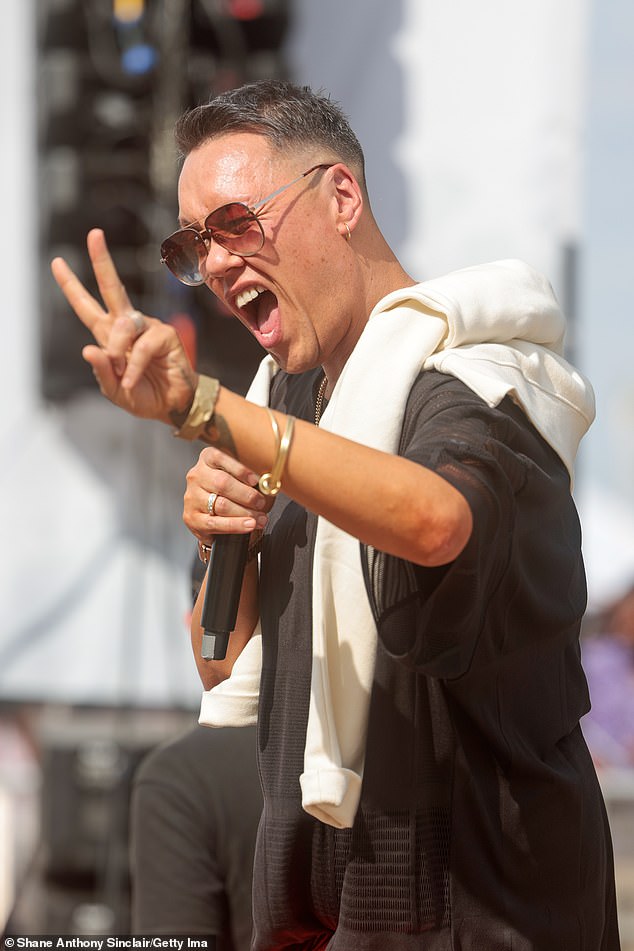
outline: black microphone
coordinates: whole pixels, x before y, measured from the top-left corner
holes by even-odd
[[[242,584],[248,554],[250,533],[220,535],[216,537],[212,546],[207,574],[206,590],[201,615],[201,625],[203,629],[201,656],[207,660],[221,660],[225,658],[230,634],[235,628]]]

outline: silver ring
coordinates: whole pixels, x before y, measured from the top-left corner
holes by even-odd
[[[146,327],[145,318],[141,312],[137,310],[133,310],[129,316],[133,323],[136,332],[136,336],[141,335],[145,331]]]
[[[208,497],[207,506],[207,510],[210,516],[215,516],[215,505],[218,498],[217,493],[213,492]]]

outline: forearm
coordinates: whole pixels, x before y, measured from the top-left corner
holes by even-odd
[[[468,541],[472,527],[471,511],[464,497],[445,480],[434,472],[404,458],[375,450],[320,429],[309,423],[297,421],[283,477],[283,491],[290,497],[365,543],[402,558],[427,566],[445,564],[457,557]],[[246,465],[260,473],[270,471],[277,452],[277,443],[267,411],[221,387],[207,435],[208,441],[231,451]],[[284,432],[287,417],[276,412],[280,432]]]
[[[252,558],[246,565],[240,598],[235,630],[230,634],[226,658],[222,661],[204,660],[201,653],[203,630],[201,626],[201,615],[205,597],[207,576],[205,575],[192,615],[191,626],[191,643],[199,675],[205,689],[209,689],[229,677],[235,661],[251,637],[256,626],[259,614],[258,599],[258,581],[257,558]]]

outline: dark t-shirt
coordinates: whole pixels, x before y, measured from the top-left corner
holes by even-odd
[[[467,549],[450,565],[429,570],[360,546],[360,559],[379,634],[361,800],[352,830],[335,830],[302,812],[300,786],[311,677],[311,569],[316,517],[282,495],[276,501],[263,544],[261,586],[263,667],[257,749],[265,801],[256,854],[254,885],[255,949],[328,947],[332,951],[383,951],[422,948],[434,951],[614,951],[618,948],[611,849],[600,789],[577,722],[590,705],[579,654],[578,631],[585,604],[585,582],[580,550],[580,530],[564,465],[510,400],[491,409],[457,379],[432,371],[420,374],[408,399],[399,453],[439,473],[461,491],[471,506],[475,526]],[[318,372],[292,377],[279,372],[272,385],[272,405],[303,419],[312,419]]]
[[[219,951],[248,951],[251,944],[251,876],[256,835],[261,809],[261,793],[255,758],[256,732],[254,727],[212,729],[198,725],[180,737],[151,751],[135,775],[131,805],[132,930],[134,934],[218,936],[209,946]]]

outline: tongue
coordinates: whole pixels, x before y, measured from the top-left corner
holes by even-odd
[[[279,327],[279,310],[276,297],[270,291],[266,291],[258,297],[256,317],[258,333],[262,335],[269,335]]]

